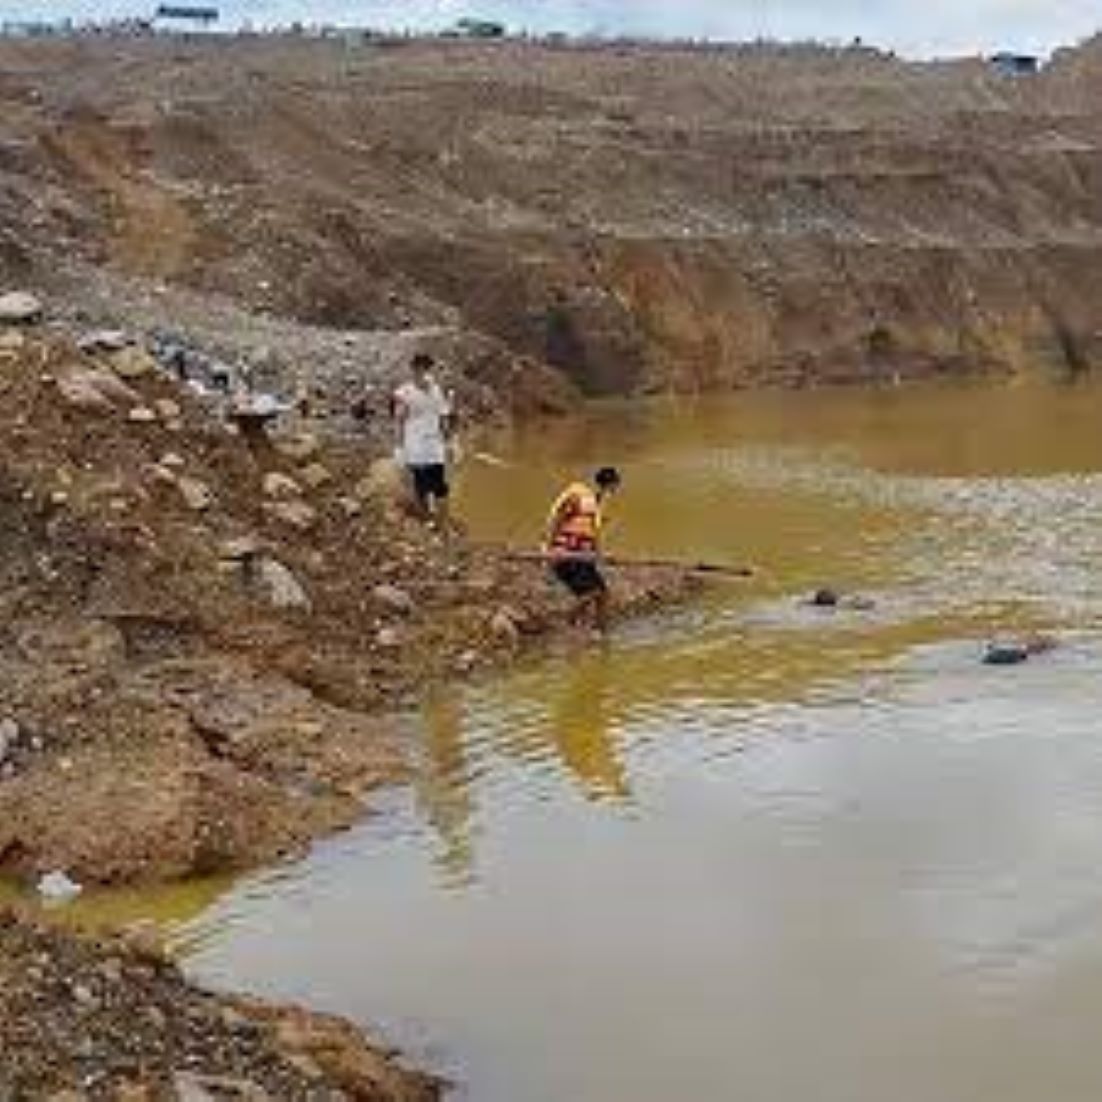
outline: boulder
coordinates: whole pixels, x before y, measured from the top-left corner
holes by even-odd
[[[267,600],[273,607],[281,609],[295,609],[307,611],[313,606],[306,591],[290,569],[275,559],[263,558],[258,568],[257,581]]]
[[[15,291],[0,295],[0,324],[11,325],[35,323],[41,319],[43,312],[43,303],[35,296],[27,292]]]
[[[244,536],[226,540],[219,549],[219,558],[226,561],[240,562],[256,558],[263,553],[263,543],[254,536]]]
[[[1024,646],[1017,643],[992,643],[987,646],[983,658],[984,664],[994,666],[1009,666],[1022,664],[1028,661],[1031,652]]]
[[[77,342],[77,346],[80,351],[87,353],[113,353],[121,351],[129,345],[130,341],[125,332],[120,330],[103,329],[91,331],[81,336]]]
[[[266,496],[274,499],[286,501],[302,497],[302,489],[298,482],[288,476],[278,472],[268,472],[263,479],[263,491]]]
[[[333,481],[333,475],[326,467],[316,462],[303,467],[298,473],[300,479],[309,489],[317,490]]]
[[[992,666],[1011,666],[1023,664],[1033,657],[1047,653],[1059,646],[1055,638],[1040,634],[1034,634],[1021,639],[1000,640],[988,643],[983,654],[983,663]]]
[[[298,501],[282,501],[264,505],[265,512],[274,519],[300,531],[307,531],[317,523],[318,517],[317,511],[311,506],[304,502]]]
[[[515,620],[508,609],[499,609],[491,618],[489,624],[490,632],[495,641],[501,644],[514,647],[520,643],[520,631]]]
[[[163,398],[156,400],[153,405],[157,415],[161,421],[169,423],[179,421],[182,416],[182,410],[179,403],[171,399]]]
[[[279,453],[296,462],[304,463],[316,456],[320,449],[320,442],[315,435],[308,433],[302,433],[292,436],[281,437],[275,441],[275,447]]]
[[[205,511],[210,508],[214,500],[213,492],[205,483],[197,479],[188,477],[180,477],[176,484],[183,499],[188,508],[197,512]]]
[[[110,366],[117,375],[124,379],[137,379],[148,375],[158,370],[158,362],[142,348],[127,346],[110,356]]]
[[[410,615],[414,610],[414,602],[411,596],[405,591],[395,586],[388,584],[382,584],[375,587],[372,593],[373,599],[381,606],[388,611],[403,615]]]
[[[61,397],[68,404],[79,409],[107,411],[120,404],[134,405],[141,402],[140,396],[108,370],[94,369],[74,369],[59,377],[56,383]]]
[[[27,343],[27,339],[22,331],[15,329],[0,330],[0,356],[13,356],[23,350]]]

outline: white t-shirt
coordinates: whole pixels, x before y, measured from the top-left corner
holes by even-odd
[[[409,466],[428,466],[446,463],[447,454],[443,419],[451,414],[450,403],[437,382],[430,377],[423,389],[410,380],[397,389],[394,396],[399,408],[405,412],[400,450],[402,462]]]

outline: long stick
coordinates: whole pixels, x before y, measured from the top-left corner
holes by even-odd
[[[505,550],[502,557],[515,561],[547,563],[566,560],[599,563],[618,568],[661,568],[676,569],[688,573],[703,573],[742,578],[755,576],[754,567],[702,562],[687,562],[675,559],[651,558],[628,559],[611,556],[598,556],[588,553],[558,553],[514,551]]]

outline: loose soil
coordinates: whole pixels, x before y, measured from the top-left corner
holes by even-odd
[[[24,1100],[142,1102],[222,1100],[332,1102],[341,1099],[369,1102],[429,1102],[440,1097],[441,1083],[398,1066],[390,1055],[370,1047],[359,1033],[339,1020],[293,1008],[277,1009],[247,1000],[219,997],[198,991],[184,981],[177,968],[137,938],[77,938],[9,911],[0,916],[0,1097],[17,1102]]]

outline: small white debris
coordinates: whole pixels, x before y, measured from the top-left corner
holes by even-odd
[[[69,877],[64,871],[56,870],[42,876],[38,881],[37,890],[40,896],[48,901],[63,902],[72,899],[79,895],[83,889],[81,885]]]

